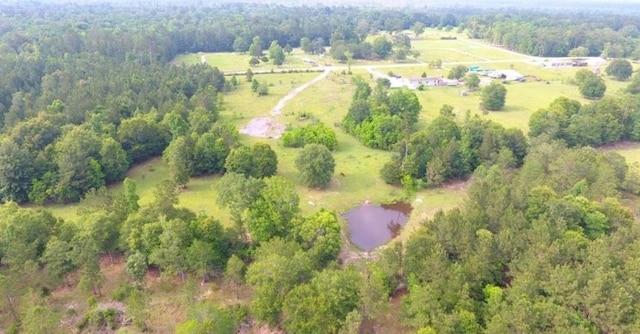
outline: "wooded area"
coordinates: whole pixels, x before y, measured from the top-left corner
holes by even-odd
[[[150,272],[178,281],[183,290],[157,294],[184,295],[184,306],[177,318],[177,333],[229,333],[266,326],[292,333],[372,333],[381,329],[421,333],[629,333],[640,329],[640,242],[640,229],[635,212],[628,207],[640,192],[640,169],[615,152],[598,149],[601,145],[640,140],[640,75],[620,60],[606,74],[630,84],[615,96],[591,95],[581,87],[596,74],[580,72],[574,77],[588,103],[561,97],[530,116],[528,134],[468,112],[457,116],[448,104],[424,127],[418,126],[423,108],[414,90],[390,88],[388,81],[351,76],[354,93],[341,122],[290,128],[279,142],[244,142],[235,125],[221,120],[226,96],[238,88],[238,80],[207,64],[177,65],[171,61],[181,53],[208,52],[266,53],[276,66],[296,47],[309,54],[324,53],[350,67],[353,59],[403,60],[412,55],[409,37],[371,37],[378,32],[420,31],[427,27],[466,33],[469,37],[538,57],[568,56],[640,59],[640,17],[579,13],[509,12],[465,8],[439,9],[409,9],[231,4],[206,7],[157,6],[153,10],[105,5],[55,5],[24,3],[0,6],[0,130],[0,330],[10,333],[92,332],[127,328],[134,332],[155,331],[148,312],[153,294],[145,283]],[[303,215],[296,185],[278,173],[279,158],[271,145],[296,148],[295,167],[303,186],[321,191],[329,186],[336,169],[332,153],[338,146],[337,131],[354,136],[365,146],[391,152],[390,159],[379,166],[383,182],[400,186],[409,194],[450,181],[471,179],[466,200],[456,209],[429,217],[408,238],[388,244],[367,258],[349,262],[339,257],[348,239],[339,213],[320,208]],[[219,174],[218,199],[202,199],[230,212],[232,223],[178,206],[178,193],[193,176]],[[155,188],[153,201],[141,203],[135,182],[125,176],[129,168],[160,156],[168,167],[167,179]],[[114,296],[104,295],[105,275],[100,265],[122,256],[127,274]],[[197,284],[213,281],[235,294],[235,300],[216,303],[203,299]],[[61,220],[39,205],[81,202],[77,221]],[[60,290],[79,290],[84,304],[71,307],[57,297]],[[123,183],[115,192],[106,186]]]

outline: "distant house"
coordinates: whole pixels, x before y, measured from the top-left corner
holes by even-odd
[[[506,77],[507,76],[503,74],[499,71],[489,71],[491,72],[486,72],[486,76],[487,76],[494,79],[505,79]]]
[[[459,86],[461,84],[459,80],[455,79],[443,79],[444,84],[447,86]]]
[[[406,86],[406,80],[405,80],[401,78],[389,77],[390,87],[391,88],[401,88]]]
[[[447,85],[444,79],[440,77],[423,77],[419,78],[412,78],[408,79],[408,87],[412,89],[417,89],[420,85],[427,86],[445,86]]]
[[[495,70],[487,73],[487,77],[488,76],[494,79],[501,79],[507,81],[524,81],[525,79],[523,75],[518,72],[514,70],[508,70],[504,69],[506,70]]]
[[[549,64],[549,66],[554,68],[569,67],[583,67],[588,66],[589,62],[587,60],[579,58],[577,59],[569,59],[563,58],[565,59],[558,59],[552,60]],[[547,66],[544,63],[543,66]]]

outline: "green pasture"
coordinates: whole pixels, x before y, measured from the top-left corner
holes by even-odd
[[[441,59],[445,62],[482,62],[493,61],[516,60],[523,60],[529,58],[528,56],[515,53],[478,42],[467,39],[466,36],[457,35],[458,39],[454,40],[440,40],[439,37],[435,37],[412,41],[412,48],[421,52],[420,59],[425,61]]]
[[[225,72],[246,71],[249,67],[254,71],[265,71],[298,68],[313,68],[310,64],[305,63],[302,59],[308,57],[299,51],[295,51],[286,56],[284,65],[278,66],[267,63],[260,62],[258,66],[250,66],[248,61],[252,58],[248,54],[232,53],[193,53],[178,55],[173,61],[174,64],[183,64],[188,65],[201,64],[203,59],[211,66],[218,67],[221,71]]]
[[[366,201],[375,203],[390,202],[403,196],[402,189],[385,184],[379,177],[379,170],[392,153],[365,147],[354,138],[336,127],[339,144],[334,154],[336,162],[336,171],[332,181],[327,189],[320,190],[299,186],[300,206],[304,214],[309,214],[321,208],[326,208],[341,213]],[[299,114],[304,111],[330,126],[338,125],[348,110],[354,87],[350,83],[352,76],[333,73],[323,80],[308,88],[290,101],[276,118],[280,123],[292,126],[306,125],[311,120],[299,121]],[[285,93],[305,82],[317,77],[318,73],[305,74],[276,74],[256,76],[257,80],[267,80],[270,84],[270,95],[266,97],[257,97],[251,92],[247,83],[241,84],[236,91],[224,95],[225,107],[221,114],[222,118],[229,120],[240,127],[254,117],[269,115],[271,109]],[[192,178],[185,189],[179,193],[179,206],[188,208],[196,212],[203,212],[216,217],[225,223],[230,223],[228,213],[216,206],[218,176]],[[136,182],[141,205],[152,202],[154,187],[167,177],[167,168],[160,158],[156,158],[132,168],[127,175]],[[269,139],[257,138],[241,135],[241,141],[248,145],[260,141],[269,143],[277,153],[279,161],[278,174],[299,185],[294,163],[300,149],[284,148],[277,139]],[[412,221],[425,218],[420,212],[432,213],[439,208],[445,209],[456,205],[460,200],[460,196],[446,196],[454,192],[444,189],[422,191],[418,194],[423,200],[416,208],[416,215],[412,215]],[[54,214],[65,219],[75,219],[78,204],[61,206],[48,206]],[[363,76],[368,74],[362,70],[354,71]],[[120,189],[118,184],[111,189]]]
[[[493,60],[499,61],[500,60],[523,60],[529,58],[529,56],[512,52],[502,49],[482,44],[481,42],[467,41],[468,46],[460,49],[462,51],[479,56]]]
[[[441,59],[444,65],[448,63],[469,63],[486,61],[490,60],[481,56],[477,56],[473,54],[467,53],[462,52],[455,49],[434,48],[430,48],[421,52],[419,59],[425,62]]]
[[[223,95],[224,102],[221,114],[221,118],[236,125],[239,129],[253,118],[261,116],[269,116],[270,112],[287,93],[322,74],[317,72],[304,73],[286,73],[260,74],[254,75],[254,79],[261,82],[266,81],[269,87],[269,94],[265,96],[257,96],[251,89],[251,83],[246,81],[244,76],[238,76],[239,85],[234,91]]]
[[[403,189],[385,184],[379,177],[379,169],[389,158],[391,153],[367,148],[338,127],[348,110],[354,88],[351,83],[353,76],[359,75],[368,80],[372,80],[368,72],[356,66],[367,65],[382,73],[392,72],[407,77],[418,77],[424,72],[430,76],[445,76],[450,69],[429,69],[426,64],[396,65],[388,61],[376,62],[353,62],[353,75],[342,74],[342,69],[337,69],[287,102],[280,115],[272,117],[285,126],[302,126],[315,119],[335,128],[339,143],[334,155],[336,162],[336,172],[328,189],[319,190],[298,186],[301,210],[307,215],[323,207],[341,213],[366,201],[375,203],[388,202],[402,198],[404,194]],[[467,110],[510,127],[517,127],[527,132],[530,113],[547,106],[559,96],[566,96],[584,103],[591,102],[580,97],[577,86],[568,83],[575,74],[576,68],[549,69],[523,55],[520,62],[515,54],[466,40],[462,37],[457,40],[441,40],[430,37],[432,32],[427,32],[425,40],[413,41],[414,45],[425,50],[422,57],[429,57],[430,52],[449,52],[450,59],[464,61],[478,56],[495,60],[490,62],[477,61],[484,68],[517,70],[528,78],[526,83],[506,83],[508,92],[504,110],[481,114],[479,93],[473,91],[466,96],[460,96],[461,87],[429,87],[417,93],[423,108],[418,127],[422,128],[437,116],[442,105],[449,104],[461,120]],[[255,117],[268,116],[275,105],[293,89],[319,76],[320,72],[258,74],[253,77],[260,81],[266,81],[269,87],[269,95],[260,97],[252,92],[244,76],[237,76],[240,83],[237,89],[222,96],[224,101],[220,119],[233,123],[239,129]],[[409,222],[400,238],[403,238],[439,209],[449,209],[459,204],[465,197],[465,185],[419,191],[413,199],[414,210]],[[230,222],[228,213],[216,205],[218,176],[192,178],[186,189],[180,191],[180,206],[211,215],[226,223]],[[137,183],[141,204],[149,204],[153,199],[154,187],[167,177],[167,167],[159,157],[132,168],[127,175]],[[257,142],[267,142],[273,147],[279,158],[278,174],[299,185],[294,162],[300,149],[284,148],[277,139],[254,138],[241,134],[241,142],[248,145]],[[235,54],[204,54],[208,63],[225,71],[246,70],[248,56]],[[322,65],[346,66],[343,64],[331,64],[332,59],[304,54],[296,49],[285,66],[297,67],[308,66],[300,59],[309,57]],[[47,206],[54,214],[65,219],[75,219],[78,204]],[[635,146],[615,149],[632,162],[640,160],[640,147]],[[607,94],[615,94],[629,83],[615,81],[605,78],[608,87]],[[201,54],[179,56],[175,62],[199,63]],[[310,119],[299,120],[302,112],[312,115]],[[270,65],[262,65],[253,69],[268,69]],[[117,191],[121,185],[115,185],[111,188]],[[447,35],[451,32],[440,32]]]

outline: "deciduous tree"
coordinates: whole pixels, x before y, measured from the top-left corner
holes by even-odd
[[[503,85],[499,83],[494,81],[482,90],[482,105],[484,109],[495,111],[500,110],[504,107],[505,103],[507,90]]]
[[[605,69],[605,74],[612,76],[619,81],[623,81],[631,77],[633,73],[633,68],[631,64],[628,60],[624,59],[614,59]]]
[[[252,205],[248,208],[247,219],[247,228],[253,240],[257,242],[264,242],[276,237],[286,237],[291,233],[294,219],[299,214],[299,197],[293,184],[281,177],[277,176],[273,176],[264,180],[266,185],[262,188],[258,197]]]
[[[182,136],[172,140],[168,147],[165,150],[163,154],[163,159],[168,166],[171,180],[179,187],[185,187],[189,180],[189,176],[191,175],[193,161],[192,144],[187,137]]]
[[[335,170],[335,161],[331,153],[326,146],[317,144],[309,144],[304,147],[296,159],[295,162],[296,167],[300,173],[300,177],[303,184],[309,187],[321,188],[328,185]]]
[[[480,79],[477,74],[473,73],[466,75],[465,82],[465,87],[470,90],[474,90],[474,91],[478,89],[480,85]]]
[[[361,280],[354,268],[348,268],[344,270],[326,270],[321,272],[308,283],[296,286],[286,297],[283,304],[283,327],[292,333],[307,333],[326,332],[335,333],[339,331],[345,323],[346,318],[349,313],[358,307],[359,301],[359,289]]]
[[[12,140],[6,139],[0,142],[0,202],[13,201],[20,203],[28,200],[28,194],[31,187],[33,172],[33,158],[26,149],[21,149]]]
[[[455,67],[451,68],[447,76],[448,79],[460,79],[464,77],[468,70],[468,68],[464,65],[456,65]]]

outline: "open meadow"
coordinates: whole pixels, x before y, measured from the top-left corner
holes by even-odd
[[[305,215],[322,208],[333,210],[340,214],[364,202],[385,203],[403,199],[405,195],[403,189],[385,184],[379,176],[379,169],[389,158],[391,153],[366,147],[340,129],[339,125],[348,110],[354,87],[351,83],[353,76],[360,76],[374,84],[365,66],[385,74],[392,72],[403,77],[418,77],[422,75],[446,77],[448,70],[457,63],[480,66],[485,69],[513,69],[527,77],[526,82],[506,84],[507,94],[505,110],[483,114],[480,108],[480,93],[470,91],[465,97],[460,93],[463,87],[428,87],[416,92],[423,108],[418,127],[423,128],[437,115],[443,104],[451,105],[460,120],[467,111],[495,121],[507,127],[515,127],[527,132],[529,116],[535,111],[546,106],[558,97],[565,96],[586,103],[590,101],[581,97],[576,85],[570,84],[577,68],[552,69],[541,65],[548,60],[519,54],[467,39],[463,35],[437,30],[427,30],[420,40],[412,41],[413,47],[420,52],[419,61],[443,60],[443,69],[429,69],[428,64],[361,61],[352,63],[352,75],[344,75],[345,64],[331,64],[330,58],[305,55],[298,48],[286,58],[285,65],[278,67],[265,63],[251,69],[255,71],[290,70],[297,69],[303,72],[256,74],[255,79],[268,82],[269,95],[259,97],[251,91],[250,86],[243,75],[238,75],[239,85],[236,90],[222,94],[224,102],[220,114],[222,120],[230,122],[240,129],[253,118],[267,116],[287,127],[303,126],[316,119],[335,129],[339,145],[333,153],[336,163],[335,173],[329,187],[321,190],[298,186],[301,209]],[[439,188],[419,191],[412,199],[413,211],[407,226],[399,238],[403,238],[439,209],[453,208],[464,199],[467,183],[461,182]],[[228,212],[216,205],[218,175],[192,178],[186,189],[180,191],[180,206],[214,216],[226,224],[230,223]],[[167,168],[162,159],[156,158],[134,167],[127,173],[138,185],[141,205],[153,201],[153,188],[167,176]],[[248,56],[235,53],[200,53],[181,55],[173,61],[177,64],[197,64],[203,61],[226,72],[245,71],[248,67]],[[294,161],[300,149],[284,148],[278,139],[252,137],[241,134],[241,143],[248,145],[257,142],[267,142],[278,154],[278,174],[299,185]],[[279,114],[272,115],[271,111],[289,92],[321,75],[321,67],[313,67],[301,59],[312,59],[322,66],[327,65],[334,66],[333,72],[287,101]],[[78,204],[48,206],[57,215],[66,219],[75,219]],[[619,151],[631,161],[640,161],[640,146],[621,147]],[[608,87],[607,94],[615,94],[628,84],[605,78]],[[456,40],[441,40],[440,36],[456,36]],[[301,121],[301,113],[311,116]],[[111,188],[118,191],[119,184]]]
[[[322,66],[312,66],[302,60],[305,56],[298,50],[280,67],[264,64],[252,68],[256,80],[268,84],[268,96],[257,96],[244,74],[235,74],[239,84],[234,90],[221,94],[220,120],[230,122],[239,130],[257,117],[268,117],[287,128],[304,126],[318,120],[336,131],[338,145],[333,153],[336,163],[335,172],[328,187],[324,189],[311,189],[300,184],[294,162],[301,149],[284,147],[278,138],[261,138],[240,134],[240,144],[268,143],[278,156],[278,175],[295,184],[300,200],[299,206],[303,215],[308,216],[323,208],[334,211],[339,215],[364,203],[389,203],[403,200],[411,204],[412,211],[406,224],[390,243],[378,249],[405,241],[439,210],[450,210],[464,203],[471,180],[452,181],[436,188],[420,190],[408,195],[403,188],[384,183],[378,172],[391,156],[391,152],[368,148],[341,129],[340,124],[348,111],[354,91],[353,78],[358,76],[375,85],[371,71],[411,78],[423,75],[444,77],[455,64],[478,65],[485,69],[509,69],[518,71],[526,77],[526,81],[505,83],[507,94],[505,107],[501,111],[484,113],[480,107],[480,92],[461,93],[463,86],[427,87],[416,92],[422,107],[417,127],[422,130],[437,116],[442,105],[451,105],[458,120],[462,120],[466,112],[495,121],[506,127],[515,127],[527,133],[529,118],[534,111],[547,107],[556,98],[563,96],[585,103],[591,102],[582,97],[573,81],[577,68],[552,69],[541,65],[546,61],[499,49],[462,38],[455,40],[440,40],[427,34],[427,38],[412,43],[421,51],[420,62],[443,59],[443,68],[432,69],[425,63],[404,63],[363,61],[352,63],[352,74],[345,73],[346,64],[334,64],[319,56],[310,56]],[[145,284],[152,293],[148,307],[149,321],[157,332],[174,332],[177,326],[188,318],[189,295],[216,305],[233,305],[238,303],[247,308],[254,292],[250,289],[242,289],[238,296],[223,279],[213,278],[207,282],[183,282],[177,277],[162,279],[158,270],[154,268],[147,273]],[[180,189],[178,206],[214,217],[227,227],[233,226],[229,211],[217,205],[221,175],[192,177],[184,189]],[[168,177],[169,169],[160,156],[130,168],[126,175],[136,183],[141,206],[154,201],[154,188]],[[246,54],[183,54],[173,63],[194,64],[205,62],[226,72],[243,72],[248,67]],[[127,286],[128,275],[124,258],[118,254],[113,263],[105,256],[100,260],[105,279],[104,296],[117,296]],[[343,245],[339,258],[346,263],[353,263],[361,269],[369,262],[361,260],[377,257],[378,251],[366,252],[349,241],[348,223],[341,218]],[[87,312],[83,293],[75,289],[63,288],[54,291],[54,298],[61,309],[70,305],[80,305],[75,311]],[[622,154],[629,163],[640,163],[640,143],[622,143],[606,148]],[[53,214],[67,221],[77,221],[77,212],[82,204],[48,205]],[[608,95],[617,95],[628,83],[605,78]],[[398,323],[381,321],[381,332],[404,332]],[[631,207],[637,207],[640,197],[624,194],[622,202]],[[315,83],[290,97],[297,88],[317,79]],[[392,313],[391,320],[399,317],[399,305]],[[122,184],[110,186],[111,191],[120,191]],[[79,279],[75,273],[69,278],[76,284]],[[330,72],[323,73],[324,65],[331,66]]]

